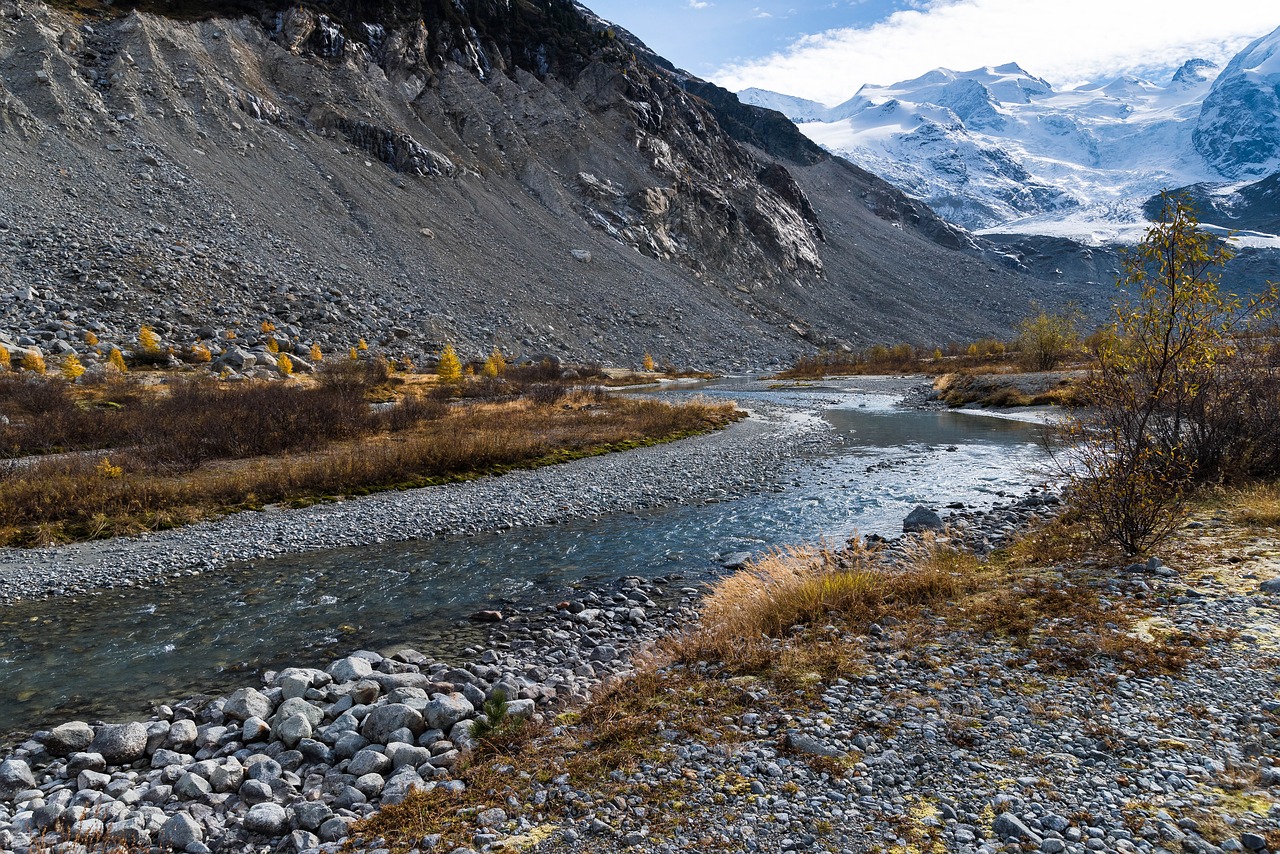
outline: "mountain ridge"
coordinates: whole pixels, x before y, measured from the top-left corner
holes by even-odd
[[[1130,75],[1061,92],[1015,63],[960,72],[941,69],[889,86],[863,86],[851,99],[822,113],[794,107],[785,96],[746,89],[744,99],[792,108],[805,133],[824,146],[883,176],[911,195],[927,202],[947,218],[987,236],[1010,233],[1064,237],[1091,245],[1135,241],[1145,228],[1144,205],[1162,189],[1259,179],[1280,170],[1280,33],[1280,28],[1246,46],[1221,72],[1207,59],[1188,59],[1163,86]],[[1217,216],[1224,206],[1205,208],[1206,215]]]
[[[80,342],[91,323],[102,344],[127,345],[139,323],[150,323],[175,346],[201,338],[223,348],[229,331],[251,347],[259,323],[272,323],[297,343],[344,351],[362,336],[394,353],[427,358],[447,339],[467,352],[549,353],[571,359],[635,362],[645,350],[677,363],[734,367],[784,361],[816,347],[881,340],[948,340],[1005,330],[1052,286],[1012,271],[992,252],[877,178],[820,152],[781,116],[742,105],[730,94],[656,60],[625,33],[566,1],[461,4],[468,25],[421,18],[398,24],[362,20],[359,4],[277,7],[264,3],[235,18],[174,19],[139,10],[69,15],[28,0],[0,0],[0,133],[12,155],[6,177],[13,191],[0,206],[0,330],[27,345],[98,358]],[[536,19],[516,26],[507,11]],[[436,4],[395,5],[421,13]]]

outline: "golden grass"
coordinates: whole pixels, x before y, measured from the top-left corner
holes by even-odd
[[[1001,379],[1016,375],[1017,371],[987,372],[976,373],[965,370],[948,372],[937,379],[934,386],[945,404],[954,407],[976,404],[980,406],[1007,408],[1048,405],[1071,407],[1081,405],[1081,390],[1079,381],[1065,378],[1049,388],[1030,393],[1018,387],[1016,380]]]
[[[882,564],[874,551],[857,545],[840,552],[827,549],[792,549],[776,551],[712,585],[704,601],[699,626],[673,643],[675,654],[684,661],[711,660],[721,662],[732,669],[753,672],[768,669],[794,673],[810,666],[802,644],[788,646],[775,641],[795,634],[798,627],[812,628],[829,624],[860,629],[887,616],[908,617],[919,608],[943,602],[968,590],[977,561],[935,539],[924,539],[911,560],[896,568]],[[814,642],[828,643],[818,633]]]
[[[1280,526],[1280,484],[1256,484],[1241,488],[1230,496],[1230,516],[1236,523],[1252,528],[1267,528]]]
[[[124,469],[116,475],[104,470],[98,457],[40,460],[11,472],[0,484],[0,544],[26,546],[118,535],[171,527],[230,512],[280,502],[307,503],[328,497],[423,486],[552,463],[679,438],[720,427],[741,416],[728,404],[695,401],[680,407],[658,402],[575,394],[548,405],[525,400],[455,406],[443,416],[402,430],[331,443],[318,451],[208,462],[192,470],[173,473],[132,462],[127,455],[107,457]]]

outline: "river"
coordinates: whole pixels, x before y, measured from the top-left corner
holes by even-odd
[[[691,585],[716,573],[723,554],[825,540],[838,543],[857,533],[899,534],[903,517],[914,505],[986,507],[1044,480],[1038,424],[969,412],[898,409],[894,395],[851,391],[744,389],[713,384],[696,388],[696,393],[731,396],[747,408],[764,404],[793,408],[797,419],[821,417],[833,440],[754,494],[627,514],[464,537],[447,537],[303,554],[238,564],[156,585],[103,591],[94,595],[20,603],[0,611],[0,733],[25,731],[73,718],[139,717],[151,704],[256,683],[259,671],[288,664],[317,666],[354,649],[406,644],[438,657],[460,653],[480,636],[465,621],[478,608],[547,604],[598,578],[679,574]]]

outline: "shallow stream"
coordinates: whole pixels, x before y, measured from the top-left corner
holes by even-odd
[[[698,392],[731,395],[747,409],[765,402],[794,407],[797,419],[823,417],[835,439],[757,494],[566,524],[304,554],[243,564],[146,587],[112,590],[71,600],[25,601],[0,612],[0,733],[31,730],[64,720],[137,717],[155,703],[257,683],[259,671],[287,664],[318,666],[353,649],[405,644],[445,658],[482,639],[482,630],[464,622],[476,609],[554,602],[595,578],[680,574],[692,585],[716,572],[723,554],[822,540],[840,542],[856,533],[899,534],[902,519],[914,505],[988,507],[1043,480],[1037,424],[955,411],[917,411],[894,408],[892,395],[822,391],[745,391],[709,385]]]

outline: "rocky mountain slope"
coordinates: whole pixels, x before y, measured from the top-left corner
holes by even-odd
[[[0,331],[55,353],[76,347],[88,328],[106,344],[129,341],[141,322],[153,323],[167,343],[224,342],[229,329],[250,345],[266,320],[304,349],[313,341],[342,352],[362,337],[408,355],[430,354],[446,339],[475,356],[496,344],[509,351],[633,363],[645,350],[682,364],[758,365],[838,341],[963,339],[1008,327],[1032,298],[1051,299],[1054,287],[1005,269],[970,237],[875,177],[819,150],[779,115],[742,105],[732,95],[672,69],[624,33],[567,0],[501,2],[349,2],[288,6],[248,0],[210,4],[155,2],[101,6],[86,0],[67,10],[24,0],[0,0]]]
[[[1221,198],[1231,196],[1242,182],[1256,181],[1280,170],[1280,95],[1280,29],[1248,45],[1222,72],[1206,60],[1189,59],[1164,86],[1131,76],[1061,92],[1014,64],[962,72],[937,69],[915,79],[888,86],[864,86],[851,100],[832,108],[757,90],[742,93],[746,101],[784,110],[817,142],[884,176],[909,193],[930,203],[942,216],[970,228],[1026,235],[1049,235],[1094,245],[1134,241],[1145,229],[1144,203],[1159,191],[1197,183]],[[1225,213],[1238,203],[1230,201],[1203,209],[1223,229],[1238,227]]]

